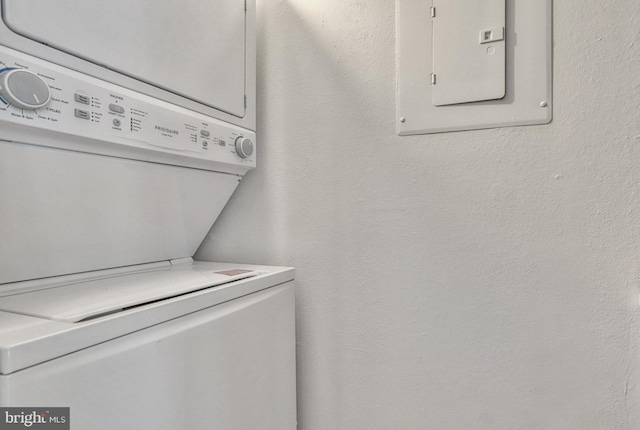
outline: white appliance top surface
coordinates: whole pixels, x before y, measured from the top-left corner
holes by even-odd
[[[0,297],[0,310],[59,321],[75,323],[137,306],[203,289],[208,288],[259,275],[258,271],[242,269],[232,269],[216,271],[205,265],[199,264],[183,264],[175,266],[171,265],[148,272],[129,274],[50,288],[42,290]]]
[[[244,116],[245,76],[245,4],[243,0],[220,0],[210,1],[188,0],[119,0],[103,1],[71,0],[2,0],[3,18],[9,28],[21,35],[97,64],[103,64],[114,70],[239,117]]]
[[[294,280],[293,268],[220,263],[194,262],[187,259],[166,266],[158,265],[145,272],[122,274],[107,271],[108,278],[96,279],[97,271],[87,283],[77,279],[73,284],[49,287],[44,282],[40,290],[11,295],[0,298],[0,374],[7,374],[154,325],[271,287]],[[56,280],[52,278],[49,285],[56,285]]]

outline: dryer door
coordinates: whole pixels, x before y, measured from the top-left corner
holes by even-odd
[[[100,65],[232,115],[238,117],[245,116],[245,59],[246,9],[244,0],[112,0],[108,1],[66,0],[2,0],[4,22],[15,33],[83,59]]]

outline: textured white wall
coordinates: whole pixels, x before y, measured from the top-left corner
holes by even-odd
[[[557,0],[555,6],[554,121],[551,125],[400,138],[395,135],[394,0],[259,0],[259,168],[248,175],[199,252],[199,258],[293,266],[297,267],[299,418],[301,430],[548,429],[640,429],[638,294],[640,289],[640,8],[638,0]]]

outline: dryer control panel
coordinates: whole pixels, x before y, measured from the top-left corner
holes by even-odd
[[[161,163],[241,174],[256,166],[255,133],[183,108],[18,52],[0,45],[0,139],[23,143]]]

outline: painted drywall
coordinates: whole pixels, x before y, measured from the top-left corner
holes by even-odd
[[[248,174],[196,256],[202,259],[296,266],[297,276],[298,406],[300,430],[319,430],[620,429],[640,429],[638,297],[640,281],[640,1],[557,0],[554,5],[554,121],[550,125],[407,137],[395,135],[395,3],[389,0],[258,0],[258,99],[259,167]]]

